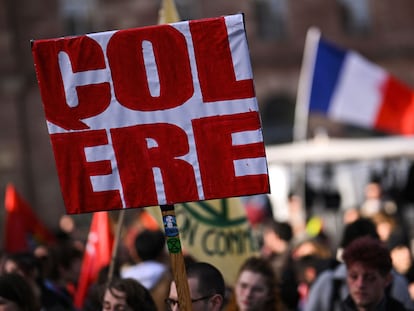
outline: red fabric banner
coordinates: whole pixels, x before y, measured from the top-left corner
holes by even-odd
[[[55,240],[55,236],[38,218],[30,206],[19,194],[13,184],[11,183],[7,185],[5,193],[5,207],[6,211],[5,222],[4,248],[6,252],[12,253],[31,250],[38,245],[44,243],[53,243]]]
[[[112,229],[110,218],[107,212],[95,212],[93,215],[84,256],[83,259],[77,288],[74,299],[75,305],[78,308],[82,308],[86,296],[90,287],[96,280],[101,269],[109,265],[111,261],[113,244],[114,239]]]

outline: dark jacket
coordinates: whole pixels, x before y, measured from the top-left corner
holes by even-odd
[[[409,310],[405,308],[403,304],[396,300],[391,297],[389,297],[385,296],[383,300],[380,303],[375,310],[376,311],[407,311]],[[357,311],[357,309],[351,297],[350,298],[349,294],[345,300],[341,302],[341,310],[344,311]]]

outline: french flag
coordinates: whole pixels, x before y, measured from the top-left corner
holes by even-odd
[[[313,50],[314,56],[312,72],[312,78],[310,84],[309,109],[311,113],[321,113],[333,120],[379,131],[384,133],[402,135],[409,135],[414,134],[414,111],[413,90],[399,81],[379,66],[369,61],[356,52],[343,49],[318,37],[316,44],[316,50]]]

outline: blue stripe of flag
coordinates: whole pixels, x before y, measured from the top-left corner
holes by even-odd
[[[309,107],[309,111],[327,114],[333,93],[338,82],[342,66],[345,59],[346,51],[323,40],[319,40],[315,65],[312,83]]]

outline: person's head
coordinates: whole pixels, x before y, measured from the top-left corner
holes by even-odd
[[[45,277],[51,281],[57,284],[64,286],[69,283],[76,283],[79,275],[83,256],[83,251],[70,241],[66,241],[53,245],[49,248],[47,257],[44,259]]]
[[[398,244],[390,250],[390,252],[393,264],[393,268],[399,273],[404,275],[408,273],[413,263],[413,260],[409,246],[404,244]]]
[[[370,236],[374,238],[379,239],[376,226],[374,222],[370,219],[361,217],[350,223],[345,226],[342,236],[342,239],[339,245],[343,248],[347,247],[351,242],[358,238],[365,236]]]
[[[277,281],[272,267],[266,259],[259,257],[250,257],[244,262],[239,271],[234,290],[234,297],[237,305],[237,309],[241,311],[264,310],[277,310],[280,302]]]
[[[286,252],[293,237],[293,230],[290,224],[286,222],[279,222],[272,219],[264,224],[263,237],[263,246],[262,251],[265,255],[274,253],[278,254]]]
[[[203,262],[195,262],[188,265],[186,269],[188,284],[193,311],[213,311],[220,310],[223,304],[225,292],[225,284],[224,279],[220,271],[211,264]],[[171,283],[169,296],[166,300],[167,307],[171,310],[179,310],[178,296],[177,289],[175,282]]]
[[[36,311],[40,310],[39,303],[36,299],[32,288],[23,276],[17,273],[6,273],[0,276],[0,310],[15,311]]]
[[[117,278],[112,280],[105,290],[102,301],[103,311],[116,311],[120,310],[127,311],[157,311],[156,306],[148,290],[136,280],[128,278],[124,279]]]
[[[371,200],[376,199],[380,199],[382,194],[382,188],[379,180],[377,180],[375,179],[366,184],[364,191],[365,198]]]
[[[329,246],[322,242],[320,239],[316,238],[305,237],[305,238],[298,240],[292,248],[292,258],[296,260],[309,256],[313,256],[326,259],[331,258],[332,255]]]
[[[358,238],[366,236],[369,236],[376,239],[379,239],[375,223],[369,218],[361,217],[350,223],[346,224],[344,228],[338,250],[337,257],[338,260],[342,261],[342,253],[345,248],[353,241]]]
[[[387,241],[391,236],[398,224],[396,218],[392,215],[390,215],[383,211],[380,211],[371,216],[371,218],[375,224],[376,226],[379,237],[382,241]]]
[[[138,233],[135,239],[135,248],[137,256],[143,261],[159,259],[165,247],[165,237],[163,231],[159,230],[150,230],[146,229]]]
[[[391,272],[392,266],[392,261],[389,251],[382,242],[369,236],[365,236],[357,239],[350,243],[345,249],[343,255],[343,259],[347,268],[347,283],[350,295],[352,299],[358,308],[364,308],[369,309],[374,307],[381,302],[385,294],[385,290],[392,280]]]
[[[361,213],[359,209],[360,208],[352,207],[345,210],[343,216],[343,222],[346,226],[347,225],[355,221],[361,217]]]
[[[4,260],[2,270],[3,273],[17,273],[27,278],[35,279],[39,277],[41,272],[39,260],[35,257],[33,253],[29,252],[20,252],[7,255]]]
[[[9,254],[5,257],[2,269],[2,273],[15,273],[23,276],[26,281],[31,287],[36,298],[40,301],[41,289],[39,285],[42,278],[42,272],[40,260],[31,252],[18,252]]]

